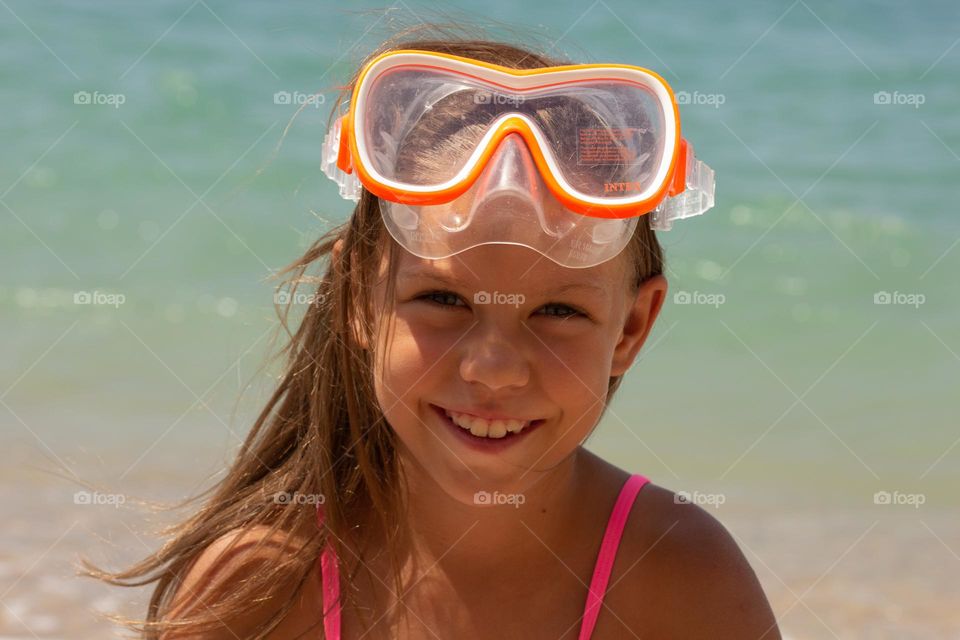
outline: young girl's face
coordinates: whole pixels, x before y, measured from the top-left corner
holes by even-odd
[[[610,377],[623,374],[632,363],[656,317],[666,289],[664,277],[650,278],[636,294],[629,288],[626,251],[603,264],[588,269],[565,269],[524,246],[482,245],[441,261],[422,259],[400,249],[394,313],[376,318],[385,333],[376,351],[375,388],[382,411],[399,438],[401,455],[431,476],[450,495],[465,503],[473,503],[475,491],[521,493],[569,456],[590,434],[602,412]],[[526,433],[508,437],[512,444],[490,452],[471,447],[435,407],[544,421]],[[386,258],[375,291],[375,300],[384,301]]]

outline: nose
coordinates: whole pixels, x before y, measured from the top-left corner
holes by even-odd
[[[515,388],[519,389],[527,385],[530,379],[530,366],[520,349],[494,330],[487,330],[473,339],[467,338],[466,351],[460,362],[460,375],[465,382],[482,384],[493,391]],[[481,325],[474,329],[479,329]]]

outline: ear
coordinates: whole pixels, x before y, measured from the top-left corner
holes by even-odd
[[[352,321],[352,336],[355,342],[364,350],[368,350],[369,346],[359,321],[355,316]],[[333,250],[333,266],[335,270],[338,270],[345,274],[341,266],[341,257],[345,241],[341,238],[334,243]],[[349,312],[354,313],[356,309],[350,309]]]
[[[632,365],[651,330],[665,299],[668,286],[666,278],[661,274],[646,279],[641,285],[631,306],[627,310],[621,338],[614,350],[610,377],[623,375]]]

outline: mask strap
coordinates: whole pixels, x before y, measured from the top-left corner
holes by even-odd
[[[349,174],[340,169],[337,164],[341,146],[341,124],[343,116],[337,118],[325,136],[322,147],[321,167],[323,172],[339,186],[339,191],[341,198],[358,202],[362,191],[362,186],[355,172]]]
[[[700,215],[714,206],[714,193],[715,189],[714,172],[708,165],[697,159],[690,147],[686,155],[686,173],[685,177],[686,189],[674,197],[667,197],[648,215],[652,216],[650,223],[652,229],[660,231],[669,231],[672,227],[672,221]]]

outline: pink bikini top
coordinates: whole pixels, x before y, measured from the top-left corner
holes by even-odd
[[[587,640],[591,637],[604,597],[626,521],[638,492],[648,482],[647,478],[639,474],[633,474],[624,484],[609,518],[588,591],[579,640]],[[318,563],[321,574],[325,639],[330,640],[340,640],[341,616],[339,597],[339,571],[337,561],[331,545],[327,545],[320,556]],[[321,505],[317,504],[317,524],[322,526],[323,516]]]

